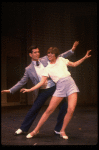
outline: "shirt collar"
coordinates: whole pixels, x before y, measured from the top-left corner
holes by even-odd
[[[36,61],[32,61],[32,62],[36,67]],[[39,61],[38,59],[39,63],[41,62]]]

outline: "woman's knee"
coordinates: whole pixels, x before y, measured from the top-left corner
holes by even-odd
[[[52,108],[47,108],[46,113],[46,114],[50,114],[49,115],[53,113],[54,109]]]
[[[77,104],[77,93],[74,93],[68,96],[68,107],[67,112],[69,113],[73,113]]]
[[[71,107],[67,109],[67,114],[68,112],[71,116],[74,112],[74,108]]]

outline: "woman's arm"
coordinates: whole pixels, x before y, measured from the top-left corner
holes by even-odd
[[[36,85],[29,89],[22,88],[20,91],[20,92],[25,93],[26,92],[30,92],[35,90],[39,88],[46,82],[47,78],[46,76],[43,76],[40,82]]]
[[[88,54],[92,51],[90,50],[88,50],[85,56],[79,60],[75,62],[73,62],[69,61],[67,65],[70,66],[75,67],[79,65],[86,59],[92,56]]]

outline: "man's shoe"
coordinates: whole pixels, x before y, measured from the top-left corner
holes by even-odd
[[[15,137],[16,135],[20,135],[24,134],[24,135],[28,133],[26,132],[25,132],[20,129],[19,129],[14,133]]]
[[[54,130],[54,133],[60,135],[60,132]]]

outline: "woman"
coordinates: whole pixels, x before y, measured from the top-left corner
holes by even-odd
[[[69,122],[70,121],[76,106],[77,102],[77,92],[79,92],[79,90],[71,76],[70,72],[68,71],[67,66],[70,66],[75,67],[79,65],[86,59],[92,56],[89,54],[91,50],[87,51],[86,55],[81,59],[75,62],[71,62],[67,59],[61,58],[63,57],[58,57],[59,53],[59,52],[58,48],[54,47],[50,47],[47,52],[48,58],[50,61],[49,65],[45,68],[45,71],[42,78],[41,82],[40,82],[35,86],[30,89],[21,89],[20,93],[21,92],[24,92],[22,93],[34,91],[36,89],[41,87],[47,80],[47,78],[51,77],[52,79],[56,84],[56,91],[55,91],[48,107],[42,116],[35,129],[25,137],[30,138],[31,138],[39,132],[39,130],[44,123],[48,118],[54,111],[59,104],[63,99],[64,97],[68,97],[68,105],[67,114],[65,115],[63,125],[60,132],[60,136],[64,139],[68,139],[68,137],[65,132],[65,130]]]

